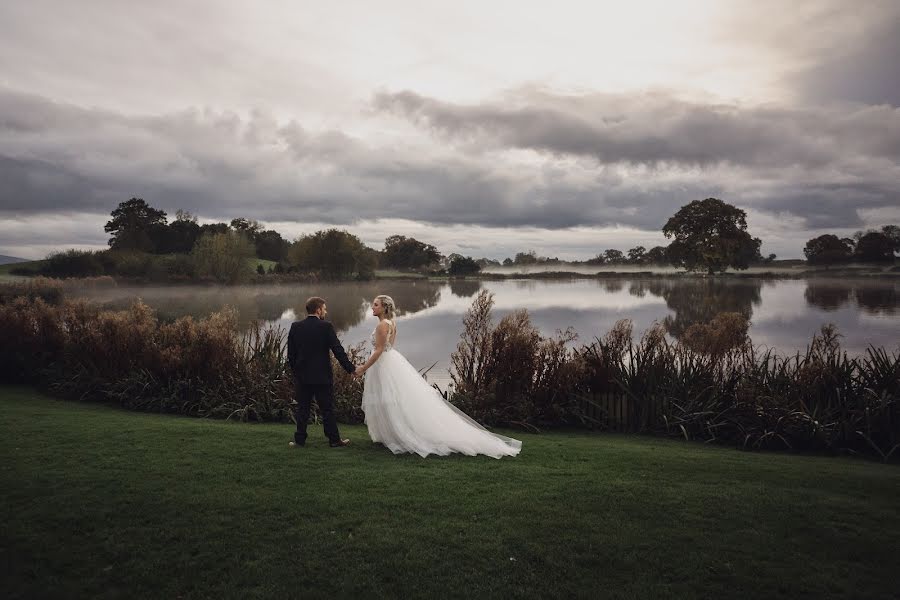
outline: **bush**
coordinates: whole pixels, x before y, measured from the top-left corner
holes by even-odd
[[[57,305],[63,300],[63,285],[60,281],[39,276],[25,281],[6,283],[0,285],[0,305],[10,303],[19,298],[23,298],[29,302],[39,298],[48,304]],[[16,338],[5,337],[6,340],[13,340]]]
[[[669,341],[663,326],[656,323],[635,343],[630,320],[622,320],[604,337],[577,348],[572,330],[545,337],[533,325],[526,310],[512,312],[494,326],[491,316],[493,297],[482,290],[465,316],[459,344],[451,358],[455,390],[451,400],[474,418],[489,424],[515,425],[533,430],[546,426],[573,425],[666,435],[746,447],[863,453],[889,460],[900,457],[900,354],[870,347],[864,356],[848,357],[833,326],[824,326],[803,353],[785,357],[755,348],[746,336],[746,318],[732,314],[719,315],[703,326],[685,331],[684,342]],[[0,339],[11,341],[0,346],[0,382],[36,382],[66,397],[114,403],[131,409],[257,421],[291,421],[295,386],[286,366],[283,330],[254,324],[242,335],[235,310],[228,309],[199,320],[185,317],[163,324],[150,308],[138,301],[124,311],[100,310],[95,304],[65,299],[62,282],[38,279],[0,286]],[[362,380],[350,378],[334,361],[336,412],[341,422],[361,423]],[[348,349],[350,359],[359,362],[365,345]]]
[[[518,310],[504,317],[496,327],[491,322],[493,295],[483,289],[464,318],[460,343],[452,356],[454,392],[453,399],[469,416],[488,424],[512,424],[534,429],[539,425],[576,423],[574,396],[580,382],[576,375],[581,367],[567,344],[576,338],[573,331],[559,332],[555,338],[543,338],[531,322],[526,310]]]
[[[236,283],[246,279],[252,273],[248,260],[254,257],[255,249],[252,243],[244,234],[232,232],[214,234],[204,234],[196,243],[192,251],[192,255],[197,276],[208,277],[223,283]]]
[[[61,278],[99,276],[105,273],[104,266],[100,258],[101,252],[85,251],[72,249],[62,252],[50,253],[39,267],[40,274],[50,277]]]

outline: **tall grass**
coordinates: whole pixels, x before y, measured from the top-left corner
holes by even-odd
[[[231,308],[198,320],[188,316],[169,322],[160,321],[152,310],[139,300],[123,311],[100,310],[95,304],[64,299],[60,282],[37,281],[0,288],[0,337],[6,341],[0,347],[0,381],[33,383],[68,398],[113,403],[129,409],[251,421],[293,421],[294,382],[286,365],[283,329],[253,325],[241,333],[235,311]],[[344,421],[359,422],[363,418],[359,408],[362,384],[336,368],[337,415]],[[358,359],[362,347],[350,348],[350,357]]]
[[[805,352],[785,357],[755,346],[747,336],[748,321],[738,313],[723,314],[685,330],[679,341],[670,340],[663,325],[656,324],[635,341],[630,320],[621,321],[604,336],[580,346],[572,329],[543,337],[525,310],[515,311],[495,324],[492,317],[493,296],[482,290],[465,316],[459,345],[451,357],[454,392],[451,400],[472,416],[488,425],[510,425],[532,430],[563,425],[665,435],[752,448],[864,453],[889,461],[900,457],[900,354],[871,346],[863,356],[851,357],[841,350],[839,333],[829,325],[813,338]],[[69,398],[112,403],[137,410],[255,421],[293,421],[294,380],[286,368],[284,331],[277,327],[239,327],[235,310],[227,309],[202,319],[183,317],[171,322],[160,321],[149,307],[138,301],[125,310],[108,311],[86,302],[67,300],[61,283],[39,280],[0,287],[0,382],[31,382]],[[334,362],[336,411],[341,422],[358,423],[364,419],[360,407],[363,382],[348,375]],[[364,344],[348,349],[352,361],[361,362]]]
[[[873,454],[886,461],[900,457],[900,355],[871,346],[863,357],[850,357],[840,347],[838,331],[828,324],[815,336],[804,353],[784,357],[754,346],[746,334],[750,323],[739,313],[724,313],[687,329],[679,342],[668,339],[664,326],[656,323],[635,342],[630,320],[619,321],[608,334],[580,347],[572,346],[573,332],[559,332],[555,338],[543,338],[531,324],[526,311],[512,313],[495,325],[491,321],[492,296],[483,290],[464,318],[460,344],[452,357],[456,401],[476,418],[491,424],[522,425],[530,428],[579,422],[590,427],[668,435],[753,448],[845,452]]]

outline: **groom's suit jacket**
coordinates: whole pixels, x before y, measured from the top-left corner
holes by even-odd
[[[335,330],[332,324],[315,316],[308,316],[305,320],[295,322],[291,325],[287,345],[289,366],[300,384],[334,384],[329,353],[333,353],[340,364],[349,373],[353,373],[355,368],[348,358],[344,349],[337,337]]]

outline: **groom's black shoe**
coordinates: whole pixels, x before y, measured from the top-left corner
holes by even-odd
[[[302,447],[306,444],[304,443],[299,443],[295,441],[289,441],[289,446],[292,447]]]
[[[342,439],[335,441],[331,441],[329,442],[329,446],[333,448],[340,447],[344,447],[350,445],[350,439]]]

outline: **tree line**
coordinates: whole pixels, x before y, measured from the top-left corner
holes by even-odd
[[[693,201],[679,209],[664,225],[661,232],[672,241],[666,246],[636,246],[624,252],[612,247],[583,262],[540,256],[534,251],[523,251],[501,261],[454,254],[445,257],[435,246],[401,234],[386,237],[383,250],[372,249],[351,233],[334,228],[303,235],[290,242],[253,219],[236,218],[226,222],[199,224],[197,217],[180,209],[170,223],[165,211],[152,207],[140,197],[121,202],[112,212],[103,230],[110,234],[108,251],[90,252],[71,250],[50,255],[37,270],[41,274],[59,277],[110,275],[158,280],[201,279],[233,283],[258,275],[293,273],[324,279],[371,279],[379,267],[435,275],[465,276],[475,274],[487,267],[567,264],[592,266],[611,265],[649,265],[672,266],[713,274],[775,261],[775,253],[763,258],[760,239],[747,232],[746,212],[715,197]],[[854,261],[869,262],[893,261],[900,248],[900,228],[892,224],[877,231],[858,232],[852,239],[827,234],[808,241],[804,250],[810,264],[831,264]],[[29,271],[29,267],[20,267],[18,273]]]
[[[826,266],[854,262],[877,263],[888,263],[893,262],[896,254],[900,253],[900,227],[893,225],[887,225],[878,230],[857,231],[851,238],[840,238],[833,234],[825,234],[809,240],[804,247],[804,254],[810,264]]]

